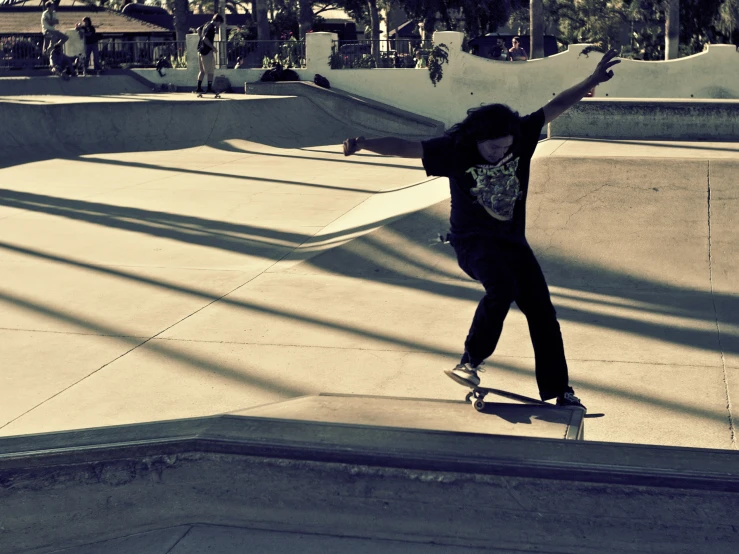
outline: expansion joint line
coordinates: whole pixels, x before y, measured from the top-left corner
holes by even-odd
[[[710,175],[710,161],[709,159],[707,173],[707,214],[708,236],[708,260],[709,280],[711,297],[714,313],[718,344],[722,367],[726,402],[726,408],[728,412],[728,419],[732,449],[737,447],[735,427],[733,417],[733,409],[730,392],[724,351],[721,340],[721,327],[716,304],[716,300],[714,292],[713,273],[712,242],[712,228],[711,224],[712,206],[711,202],[712,198]]]

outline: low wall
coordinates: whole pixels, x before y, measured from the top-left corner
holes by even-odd
[[[329,65],[332,35],[328,33],[310,33],[306,41],[307,68],[297,70],[301,80],[312,80],[317,72],[328,78],[333,87],[411,112],[442,121],[447,127],[462,119],[469,108],[492,102],[506,103],[523,114],[536,110],[558,93],[585,78],[592,72],[602,55],[597,52],[581,54],[588,45],[571,45],[567,51],[547,58],[520,62],[493,61],[466,53],[461,50],[463,34],[456,32],[436,32],[433,42],[445,44],[449,49],[449,63],[444,65],[442,79],[434,88],[426,69],[348,69],[332,70]],[[595,97],[653,98],[739,99],[739,54],[733,45],[709,45],[705,52],[676,60],[651,62],[624,60],[615,68],[615,78],[597,88]],[[188,70],[166,70],[167,76],[161,77],[153,70],[135,70],[153,83],[172,83],[182,87],[195,87],[197,74],[196,35],[188,35]],[[244,84],[259,81],[264,69],[239,70],[218,68],[215,74],[227,77],[235,91],[243,90]]]
[[[614,554],[626,552],[734,554],[737,550],[736,514],[739,509],[738,453],[730,451],[571,441],[234,416],[225,416],[6,438],[0,439],[0,552],[45,552],[169,526],[197,523],[382,540],[402,540],[414,545],[461,546],[478,549]]]
[[[602,99],[592,98],[581,101],[550,124],[548,134],[550,138],[563,137],[584,138],[647,140],[734,141],[739,140],[739,100],[645,99]]]

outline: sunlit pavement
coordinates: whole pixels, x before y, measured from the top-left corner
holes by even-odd
[[[427,179],[419,161],[364,155],[344,159],[339,145],[293,149],[233,140],[227,146],[76,156],[12,165],[0,171],[0,435],[11,435],[220,414],[303,395],[327,392],[462,400],[466,391],[441,373],[457,360],[482,288],[460,273],[449,246],[431,240],[446,229],[449,190],[445,179]],[[541,142],[533,167],[528,212],[528,235],[547,276],[562,327],[573,386],[589,410],[585,439],[735,449],[734,425],[739,387],[739,231],[731,219],[739,206],[734,176],[739,165],[739,145],[554,141]],[[536,397],[533,354],[524,317],[514,307],[483,383]]]

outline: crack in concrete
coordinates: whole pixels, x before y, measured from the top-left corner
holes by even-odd
[[[172,547],[167,550],[166,554],[171,554],[178,545],[192,532],[195,526],[194,525],[190,525],[185,531],[177,540],[172,546]]]
[[[712,207],[711,202],[712,196],[710,174],[710,159],[707,166],[707,216],[708,238],[708,262],[709,280],[711,297],[714,313],[718,344],[723,372],[723,381],[725,392],[726,404],[731,443],[732,449],[737,449],[736,433],[733,415],[733,409],[729,387],[725,356],[721,340],[721,328],[714,291],[713,274],[712,230],[711,223]]]

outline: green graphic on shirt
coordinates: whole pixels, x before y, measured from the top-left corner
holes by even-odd
[[[516,174],[518,166],[518,157],[510,162],[499,166],[493,165],[479,165],[468,169],[467,173],[471,174],[476,184],[470,191],[491,216],[499,220],[508,221],[512,219],[516,202],[521,196],[520,184]]]

